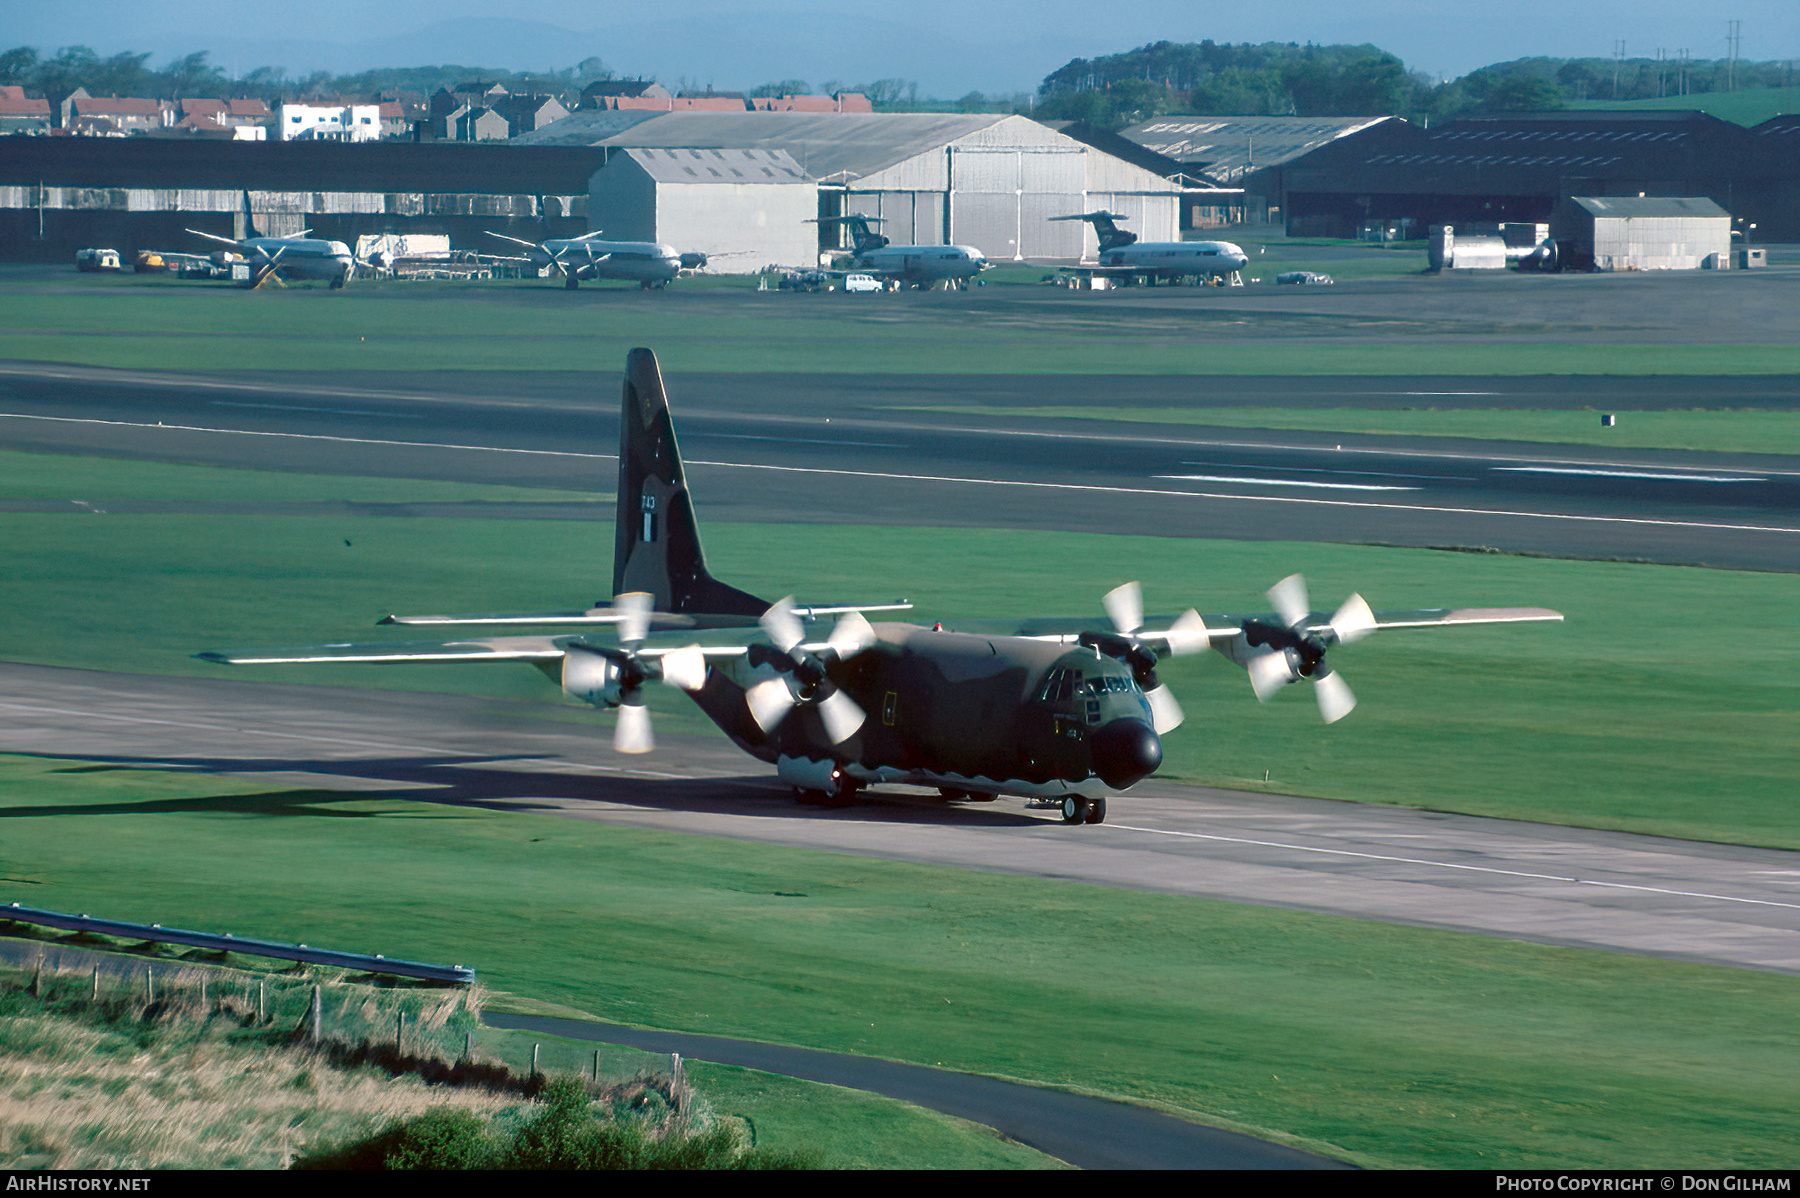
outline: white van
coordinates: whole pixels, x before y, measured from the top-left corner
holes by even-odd
[[[851,273],[844,276],[843,287],[846,292],[873,292],[882,290],[882,284],[872,276],[864,273]]]

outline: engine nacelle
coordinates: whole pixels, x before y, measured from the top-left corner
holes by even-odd
[[[626,685],[625,672],[620,663],[608,656],[588,649],[572,646],[565,651],[562,666],[562,689],[573,697],[602,708],[619,707]]]
[[[829,760],[817,760],[783,755],[777,759],[777,770],[779,779],[787,785],[809,790],[832,791],[839,786],[843,775],[837,763]]]

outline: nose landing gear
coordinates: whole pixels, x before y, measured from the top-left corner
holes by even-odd
[[[1106,817],[1107,802],[1104,797],[1090,799],[1080,796],[1070,795],[1063,800],[1062,809],[1063,822],[1070,825],[1103,823]]]

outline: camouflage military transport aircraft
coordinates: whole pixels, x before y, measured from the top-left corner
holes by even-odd
[[[642,689],[652,681],[684,690],[740,748],[773,766],[802,803],[849,803],[862,787],[884,783],[934,786],[948,799],[990,799],[1003,794],[1060,802],[1065,823],[1100,823],[1109,797],[1153,774],[1162,762],[1161,737],[1182,723],[1182,710],[1155,675],[1163,657],[1213,649],[1245,669],[1261,700],[1296,680],[1309,679],[1327,722],[1346,716],[1356,699],[1325,661],[1329,648],[1383,629],[1560,620],[1560,613],[1538,608],[1374,612],[1355,594],[1330,616],[1314,612],[1297,574],[1270,589],[1273,616],[1200,615],[1191,609],[1172,619],[1145,621],[1137,583],[1120,586],[1102,599],[1108,620],[1038,619],[920,624],[870,621],[867,615],[903,610],[907,604],[796,605],[790,597],[770,603],[714,579],[707,571],[658,363],[649,349],[628,356],[624,387],[612,603],[567,612],[386,617],[383,624],[560,629],[553,633],[199,654],[222,664],[520,661],[535,665],[571,696],[617,713],[614,747],[630,754],[654,747]]]

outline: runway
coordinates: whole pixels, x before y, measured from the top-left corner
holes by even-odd
[[[720,738],[664,736],[654,758],[629,762],[613,755],[602,720],[569,723],[545,718],[546,708],[489,700],[193,679],[162,679],[0,664],[0,750],[130,765],[154,763],[272,784],[551,814],[567,818],[1256,904],[1736,967],[1800,974],[1800,860],[1792,853],[1455,815],[1147,782],[1114,801],[1107,824],[1070,828],[1053,813],[1014,800],[952,806],[903,788],[876,792],[859,806],[837,811],[799,807],[775,779]]]
[[[1227,379],[1056,376],[984,378],[690,375],[667,380],[697,502],[705,520],[963,526],[1458,548],[1785,571],[1800,563],[1800,463],[1787,456],[1591,448],[1014,417],[981,414],[983,406],[1406,405],[1519,407],[1800,406],[1797,379]],[[617,375],[319,377],[158,376],[70,367],[0,367],[0,449],[86,453],[308,472],[426,478],[609,492],[615,468]],[[592,517],[591,507],[515,509],[512,515]]]

